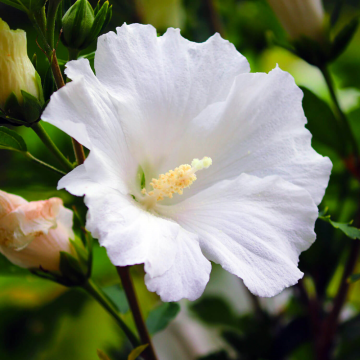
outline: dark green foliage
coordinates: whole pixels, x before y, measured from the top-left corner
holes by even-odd
[[[176,317],[180,310],[179,304],[170,302],[171,303],[164,303],[159,306],[151,311],[146,321],[147,328],[150,334],[154,334],[166,328],[169,323]]]

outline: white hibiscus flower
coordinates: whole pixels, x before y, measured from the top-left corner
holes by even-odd
[[[253,293],[260,296],[272,296],[297,282],[303,275],[297,267],[299,254],[315,241],[314,224],[318,214],[317,207],[322,198],[329,179],[331,162],[311,149],[311,135],[304,127],[306,120],[301,105],[302,93],[290,75],[277,68],[267,74],[262,73],[250,74],[248,62],[232,45],[216,34],[203,44],[194,43],[182,38],[178,29],[170,29],[159,38],[154,27],[148,25],[131,24],[99,37],[95,60],[96,77],[85,59],[68,62],[66,73],[73,81],[54,94],[42,118],[63,130],[91,150],[86,162],[61,179],[59,186],[78,196],[85,195],[85,202],[89,209],[87,227],[106,249],[113,264],[120,266],[144,263],[148,290],[157,292],[164,301],[176,301],[182,298],[193,300],[201,295],[208,281],[211,268],[210,260],[220,264],[228,271],[240,277]]]

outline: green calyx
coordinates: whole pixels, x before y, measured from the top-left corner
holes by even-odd
[[[112,8],[106,0],[100,7],[100,3],[98,3],[94,10],[88,1],[89,0],[77,0],[75,4],[68,9],[62,19],[63,32],[62,35],[62,41],[67,48],[79,50],[86,48],[91,42],[95,40],[110,21],[112,13]]]
[[[29,127],[35,122],[39,120],[45,104],[44,101],[43,92],[41,84],[41,79],[36,71],[36,80],[39,91],[40,96],[38,98],[23,90],[21,90],[21,99],[19,99],[14,92],[9,95],[5,103],[4,108],[0,112],[0,124],[10,124],[16,126],[24,125]]]
[[[79,238],[75,237],[75,240],[70,240],[72,247],[72,253],[64,252],[60,252],[60,267],[59,271],[49,271],[41,269],[31,269],[31,272],[40,277],[51,280],[68,287],[75,286],[81,286],[87,282],[91,275],[91,252],[82,242]]]

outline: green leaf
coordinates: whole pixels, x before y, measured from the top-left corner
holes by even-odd
[[[320,219],[327,222],[333,226],[335,228],[340,230],[348,237],[352,239],[360,239],[360,229],[357,228],[350,225],[354,222],[352,221],[348,223],[343,223],[335,222],[331,220],[330,215],[320,215],[319,218]]]
[[[97,350],[97,354],[100,360],[111,360],[102,350],[98,349]]]
[[[128,312],[129,311],[129,307],[124,289],[117,284],[117,285],[102,288],[103,292],[107,295],[117,308],[118,309],[120,313],[124,314]]]
[[[214,296],[203,297],[203,298],[196,302],[191,304],[190,309],[204,322],[210,325],[215,325],[236,326],[238,322],[238,318],[227,302],[223,298]]]
[[[66,65],[67,61],[68,63],[68,60],[64,60],[59,58],[57,59],[58,61],[59,66],[63,66]]]
[[[166,328],[171,321],[176,317],[180,310],[179,304],[172,302],[164,303],[159,306],[150,312],[148,317],[146,321],[146,324],[151,335],[152,335]]]
[[[199,360],[230,360],[230,358],[226,351],[225,350],[221,350],[221,351],[213,353],[210,354],[203,357],[199,358]]]
[[[27,151],[27,147],[22,137],[16,133],[16,132],[5,127],[0,127],[0,149],[4,149],[9,150],[25,152]]]
[[[304,94],[303,103],[303,108],[308,121],[306,125],[307,129],[312,133],[314,139],[336,151],[341,155],[344,154],[345,150],[342,145],[342,143],[339,139],[339,127],[336,119],[328,104],[308,89],[304,87],[300,87]]]
[[[144,345],[138,346],[138,347],[132,350],[128,357],[128,360],[135,360],[148,346],[148,344],[146,344]]]
[[[356,18],[351,21],[345,26],[342,29],[337,35],[334,40],[331,47],[330,61],[332,61],[342,54],[352,39],[358,27],[358,22],[359,24],[358,18]]]
[[[79,56],[79,60],[81,58],[89,59],[87,60],[93,60],[95,57],[95,51],[91,52],[90,53]]]
[[[350,283],[353,283],[359,280],[360,280],[360,274],[353,274],[355,275],[351,275],[348,280]]]

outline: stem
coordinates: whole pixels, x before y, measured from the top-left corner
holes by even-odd
[[[45,6],[43,6],[39,11],[34,13],[34,18],[35,18],[38,25],[42,32],[45,34],[46,30],[46,21]]]
[[[51,28],[52,25],[50,25],[50,31],[48,27],[47,38],[45,36],[36,20],[34,16],[29,16],[33,24],[44,43],[46,48],[46,52],[49,61],[51,65],[52,71],[57,88],[58,89],[66,85],[65,84],[57,59],[55,50],[50,46],[48,42],[48,38],[52,36],[53,37],[54,28]],[[85,154],[82,145],[72,138],[72,140],[75,156],[78,164],[82,164],[85,160]],[[48,21],[52,22],[52,24],[56,24],[55,23],[56,10],[52,9],[53,13],[50,18],[48,14]],[[53,6],[57,8],[60,2],[53,0],[54,4]],[[70,169],[73,169],[72,165]]]
[[[78,59],[79,51],[78,49],[74,49],[68,48],[69,60],[69,61],[73,60],[77,60]]]
[[[264,319],[266,315],[262,307],[258,297],[256,295],[252,294],[250,290],[248,290],[245,286],[246,292],[248,295],[248,297],[251,302],[252,307],[256,317],[259,319],[257,320],[262,320]]]
[[[72,138],[72,142],[77,164],[83,164],[86,158],[85,155],[84,150],[81,144],[76,141],[76,140]],[[69,60],[78,60],[79,50],[75,49],[68,49],[69,56]],[[61,77],[63,80],[62,76]]]
[[[84,163],[85,159],[86,159],[83,147],[78,141],[73,138],[72,137],[72,142],[75,155],[77,164],[79,165]]]
[[[50,0],[49,3],[48,7],[47,20],[47,28],[46,35],[47,41],[51,49],[54,49],[54,39],[55,25],[56,13],[61,0]]]
[[[65,86],[65,83],[59,66],[55,50],[52,50],[51,53],[50,58],[51,66],[54,78],[57,88],[58,89],[59,89],[64,86]]]
[[[31,160],[38,164],[39,164],[57,173],[63,175],[61,176],[66,175],[66,173],[56,168],[51,165],[44,162],[39,159],[38,159],[31,154],[32,153],[27,152],[23,152],[23,154]]]
[[[205,4],[209,13],[209,16],[210,24],[212,32],[216,32],[219,33],[223,38],[225,35],[225,31],[218,13],[215,7],[214,0],[205,0]]]
[[[350,126],[347,118],[345,114],[342,110],[336,95],[332,77],[329,71],[326,66],[322,66],[324,67],[320,67],[320,71],[321,71],[328,87],[331,98],[335,106],[339,123],[341,127],[345,133],[345,135],[349,137],[351,142],[356,159],[358,159],[359,151],[357,143]]]
[[[111,314],[123,331],[135,349],[139,345],[139,341],[123,320],[113,304],[105,295],[99,287],[90,279],[83,285],[83,289],[87,291],[89,295],[90,295],[97,301],[107,310],[109,314]]]
[[[297,288],[299,291],[299,296],[301,300],[308,309],[309,323],[312,332],[314,345],[314,349],[316,354],[316,359],[319,360],[321,359],[321,352],[320,343],[318,335],[320,333],[321,325],[320,312],[319,301],[317,296],[311,299],[304,285],[304,280],[300,279],[297,284]]]
[[[357,261],[360,249],[360,240],[353,240],[351,245],[350,252],[344,271],[340,286],[334,301],[333,307],[329,315],[325,320],[323,324],[323,328],[321,340],[321,353],[318,360],[326,360],[330,359],[330,353],[333,342],[337,329],[339,316],[342,308],[346,300],[350,283],[349,285],[348,279],[354,271]]]
[[[48,148],[61,164],[65,170],[66,169],[69,173],[69,171],[73,170],[73,166],[69,161],[61,152],[49,136],[45,130],[39,122],[37,122],[31,127],[34,131],[42,141],[47,148]]]
[[[143,353],[142,356],[148,360],[157,360],[153,345],[146,326],[142,316],[139,304],[131,278],[129,265],[124,267],[116,267],[119,275],[128,300],[129,304],[140,338],[142,345],[149,344]]]

